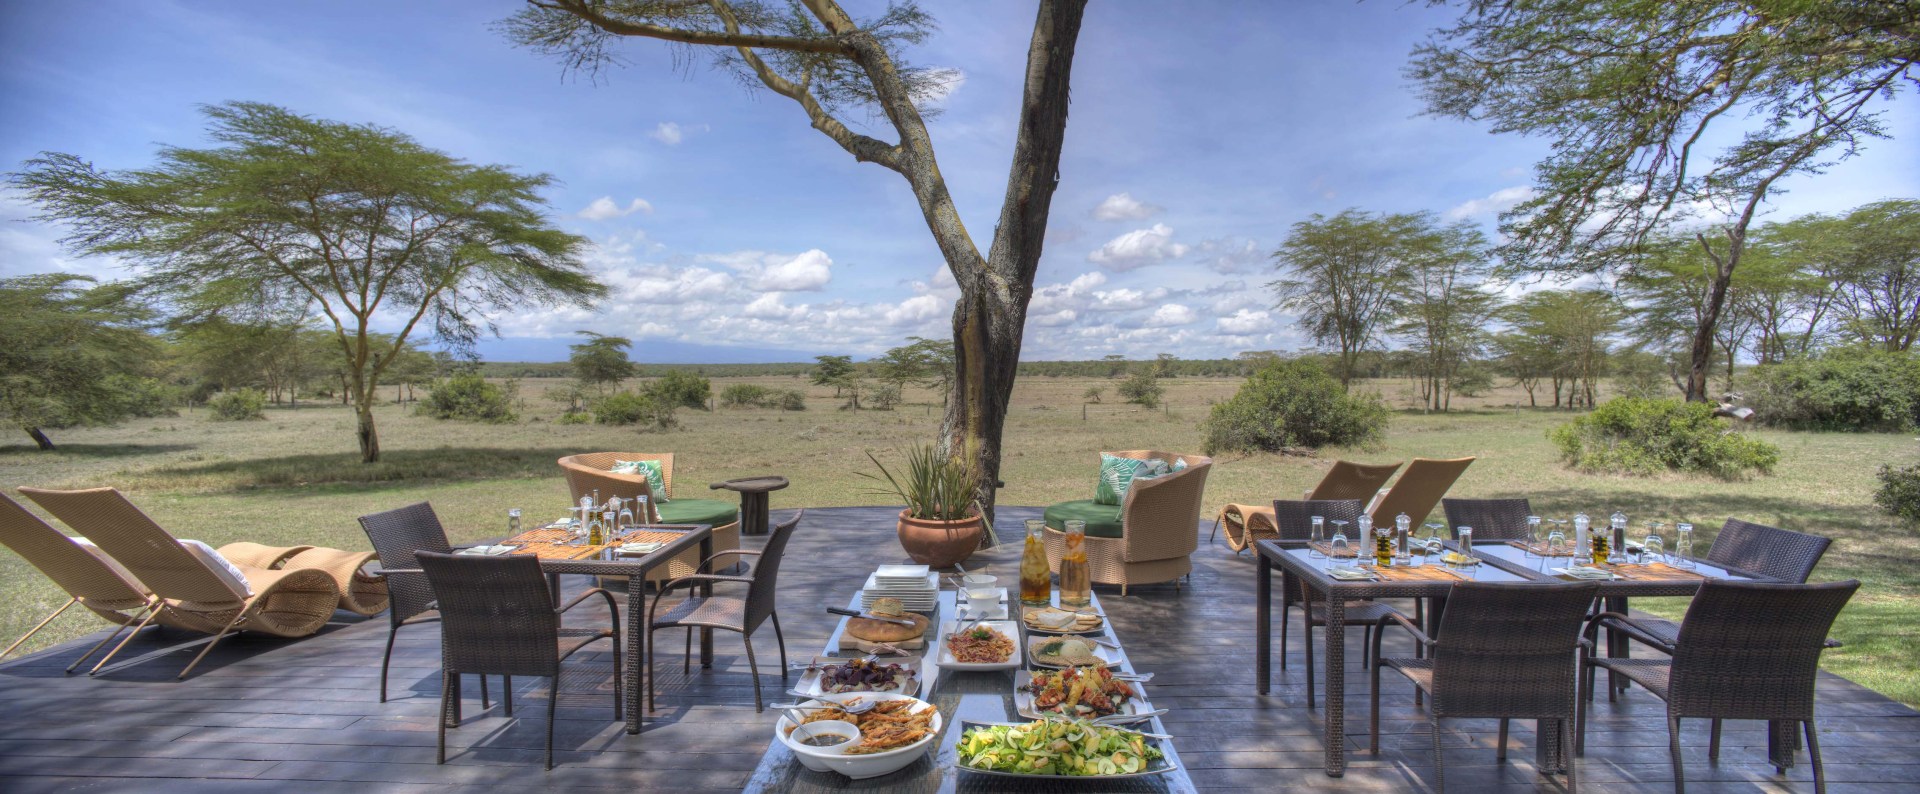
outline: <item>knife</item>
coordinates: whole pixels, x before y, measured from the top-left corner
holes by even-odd
[[[857,617],[910,627],[918,625],[913,621],[905,619],[892,618],[836,607],[828,607],[826,611],[830,613],[852,617]]]

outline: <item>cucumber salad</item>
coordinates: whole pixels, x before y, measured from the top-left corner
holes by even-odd
[[[1149,745],[1144,737],[1137,733],[1083,722],[1045,720],[1022,725],[1007,726],[999,725],[974,727],[967,730],[958,743],[959,762],[963,767],[1031,775],[1106,776],[1141,772],[1163,755],[1159,749]]]

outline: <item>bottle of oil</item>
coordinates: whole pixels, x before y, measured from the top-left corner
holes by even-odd
[[[602,512],[600,517],[595,518],[589,523],[588,532],[588,545],[593,546],[603,545],[606,541],[606,529],[613,519],[613,515],[610,511]]]
[[[1045,521],[1038,519],[1027,519],[1026,524],[1027,531],[1020,570],[1021,603],[1025,605],[1042,607],[1050,605],[1052,596],[1052,585],[1051,572],[1045,549]]]
[[[1608,564],[1610,544],[1610,533],[1606,531],[1596,531],[1591,534],[1589,538],[1591,549],[1591,562],[1596,567]]]
[[[1384,568],[1392,565],[1394,552],[1393,539],[1393,526],[1386,524],[1381,524],[1374,529],[1374,560],[1376,566]]]

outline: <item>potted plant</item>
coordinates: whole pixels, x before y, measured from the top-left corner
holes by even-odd
[[[906,465],[898,477],[869,452],[868,456],[880,471],[878,476],[862,472],[863,476],[886,485],[869,493],[898,497],[906,506],[898,516],[897,534],[903,548],[915,562],[935,567],[948,567],[965,560],[977,549],[984,534],[984,521],[975,508],[974,473],[970,455],[953,458],[940,455],[930,443],[906,450]]]

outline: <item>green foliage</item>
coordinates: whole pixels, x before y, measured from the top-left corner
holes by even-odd
[[[589,331],[579,331],[586,338],[584,342],[570,346],[570,360],[574,376],[583,384],[597,386],[617,384],[624,379],[635,376],[634,364],[629,360],[627,350],[632,344],[628,338],[604,335]]]
[[[855,368],[850,356],[823,355],[815,357],[817,364],[812,370],[811,381],[814,385],[833,386],[838,396],[851,386],[855,377]]]
[[[1293,448],[1317,448],[1328,445],[1351,446],[1377,442],[1382,438],[1388,419],[1388,410],[1375,394],[1351,395],[1320,364],[1308,359],[1276,360],[1254,374],[1229,400],[1215,405],[1202,425],[1204,453],[1278,451]]]
[[[451,419],[496,424],[514,423],[518,418],[512,406],[518,385],[511,382],[499,384],[488,381],[475,372],[462,372],[437,381],[430,385],[428,398],[420,403],[418,411],[437,419]]]
[[[906,505],[909,517],[928,520],[956,520],[968,517],[975,498],[973,456],[968,454],[950,457],[940,455],[931,443],[906,449],[906,467],[898,478],[869,451],[867,455],[881,473],[877,476],[866,472],[857,473],[886,486],[868,492],[876,495],[897,497]]]
[[[1800,359],[1752,368],[1738,383],[1745,404],[1756,411],[1755,420],[1770,425],[1800,429],[1865,432],[1900,432],[1920,427],[1920,354],[1839,350],[1812,359]]]
[[[0,279],[0,359],[0,421],[31,433],[43,448],[52,448],[42,429],[114,424],[137,411],[145,401],[125,392],[129,378],[143,374],[155,353],[155,344],[139,325],[148,316],[141,306],[127,302],[124,291],[115,285],[94,286],[91,279],[71,274],[53,273]]]
[[[1881,466],[1877,474],[1880,484],[1874,496],[1875,503],[1889,514],[1912,524],[1920,524],[1920,463],[1896,468],[1890,464]]]
[[[805,394],[797,390],[782,390],[777,393],[776,403],[780,409],[790,411],[799,411],[806,410]]]
[[[622,426],[637,424],[659,430],[666,430],[677,426],[676,410],[679,405],[650,390],[616,392],[596,400],[592,405],[593,423]]]
[[[1490,366],[1477,362],[1466,362],[1451,374],[1447,382],[1448,388],[1454,393],[1468,397],[1479,397],[1492,389],[1494,385],[1494,374]]]
[[[585,425],[594,423],[594,415],[586,411],[572,411],[563,413],[555,419],[555,423],[561,425]]]
[[[222,393],[208,402],[209,418],[214,421],[230,421],[263,420],[266,397],[264,393],[252,388],[243,388]]]
[[[178,415],[176,408],[184,398],[180,388],[155,378],[133,376],[121,372],[110,377],[109,386],[118,397],[127,416],[146,418]]]
[[[882,382],[869,388],[867,392],[867,398],[871,406],[877,410],[893,410],[902,400],[902,390],[900,384],[888,382]]]
[[[709,379],[679,370],[673,370],[648,385],[645,390],[653,399],[671,408],[691,408],[705,410],[712,395],[711,385]]]
[[[1621,396],[1600,405],[1594,411],[1548,432],[1567,464],[1584,471],[1649,476],[1668,471],[1709,474],[1726,480],[1754,473],[1768,474],[1779,459],[1778,447],[1731,430],[1727,421],[1713,416],[1713,405],[1676,399],[1648,399]]]
[[[1646,399],[1657,399],[1672,395],[1676,391],[1669,376],[1665,363],[1659,356],[1641,351],[1633,351],[1615,356],[1613,366],[1616,376],[1614,387],[1617,395]]]
[[[1104,387],[1095,385],[1087,388],[1082,395],[1084,401],[1090,403],[1100,403],[1105,391]]]
[[[1378,342],[1381,333],[1393,317],[1394,293],[1403,280],[1410,260],[1424,255],[1420,249],[1433,242],[1425,237],[1433,222],[1427,214],[1376,214],[1350,208],[1332,217],[1317,214],[1294,224],[1275,257],[1285,268],[1283,277],[1269,283],[1281,307],[1297,314],[1304,331],[1316,342],[1337,351],[1336,371],[1343,385],[1354,379],[1358,355]]]
[[[1158,378],[1150,368],[1137,371],[1121,383],[1117,390],[1118,394],[1129,403],[1142,405],[1150,409],[1159,405],[1164,395],[1164,387],[1158,383]]]
[[[776,393],[765,387],[752,384],[733,384],[722,390],[718,398],[722,405],[730,407],[767,407]]]

